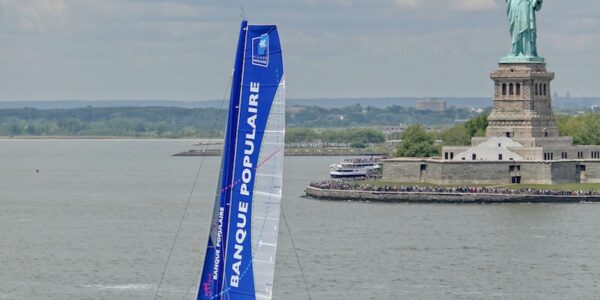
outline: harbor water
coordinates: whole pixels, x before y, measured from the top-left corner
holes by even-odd
[[[194,299],[205,248],[220,159],[216,157],[174,157],[170,155],[188,150],[196,140],[15,140],[7,139],[0,142],[0,299],[152,299],[163,276],[158,299]],[[303,198],[303,189],[311,181],[327,178],[329,165],[340,161],[341,157],[285,157],[283,209],[273,291],[274,299],[308,299],[309,291],[313,299],[596,299],[600,291],[600,204],[427,205],[367,203],[343,201],[321,201]],[[182,218],[181,230],[165,272],[165,265]],[[184,213],[189,198],[189,209]],[[192,192],[198,170],[198,179]]]

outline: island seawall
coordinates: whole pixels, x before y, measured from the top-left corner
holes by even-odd
[[[347,190],[322,189],[310,186],[305,189],[306,197],[325,200],[360,201],[396,203],[435,203],[462,204],[527,203],[570,203],[593,202],[600,202],[600,196],[562,195],[542,195],[520,194],[496,194],[474,193],[447,193],[425,192],[393,192],[371,191]]]

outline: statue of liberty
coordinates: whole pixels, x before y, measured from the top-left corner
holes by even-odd
[[[512,38],[512,53],[502,61],[521,62],[539,62],[544,60],[538,56],[536,42],[537,36],[536,11],[541,10],[543,0],[506,0],[507,4],[507,13],[510,25],[510,31]]]

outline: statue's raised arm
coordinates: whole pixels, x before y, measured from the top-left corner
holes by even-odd
[[[512,54],[502,60],[530,62],[539,62],[544,60],[538,56],[536,43],[537,37],[536,11],[541,11],[543,0],[506,0],[507,6],[507,13],[510,27],[510,31],[512,38]]]

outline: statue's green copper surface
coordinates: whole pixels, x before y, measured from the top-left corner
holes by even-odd
[[[527,63],[544,62],[544,59],[538,56],[536,43],[537,35],[536,12],[541,10],[542,6],[543,0],[506,0],[507,4],[507,11],[510,27],[510,31],[512,38],[512,50],[511,54],[501,59],[502,63]]]

